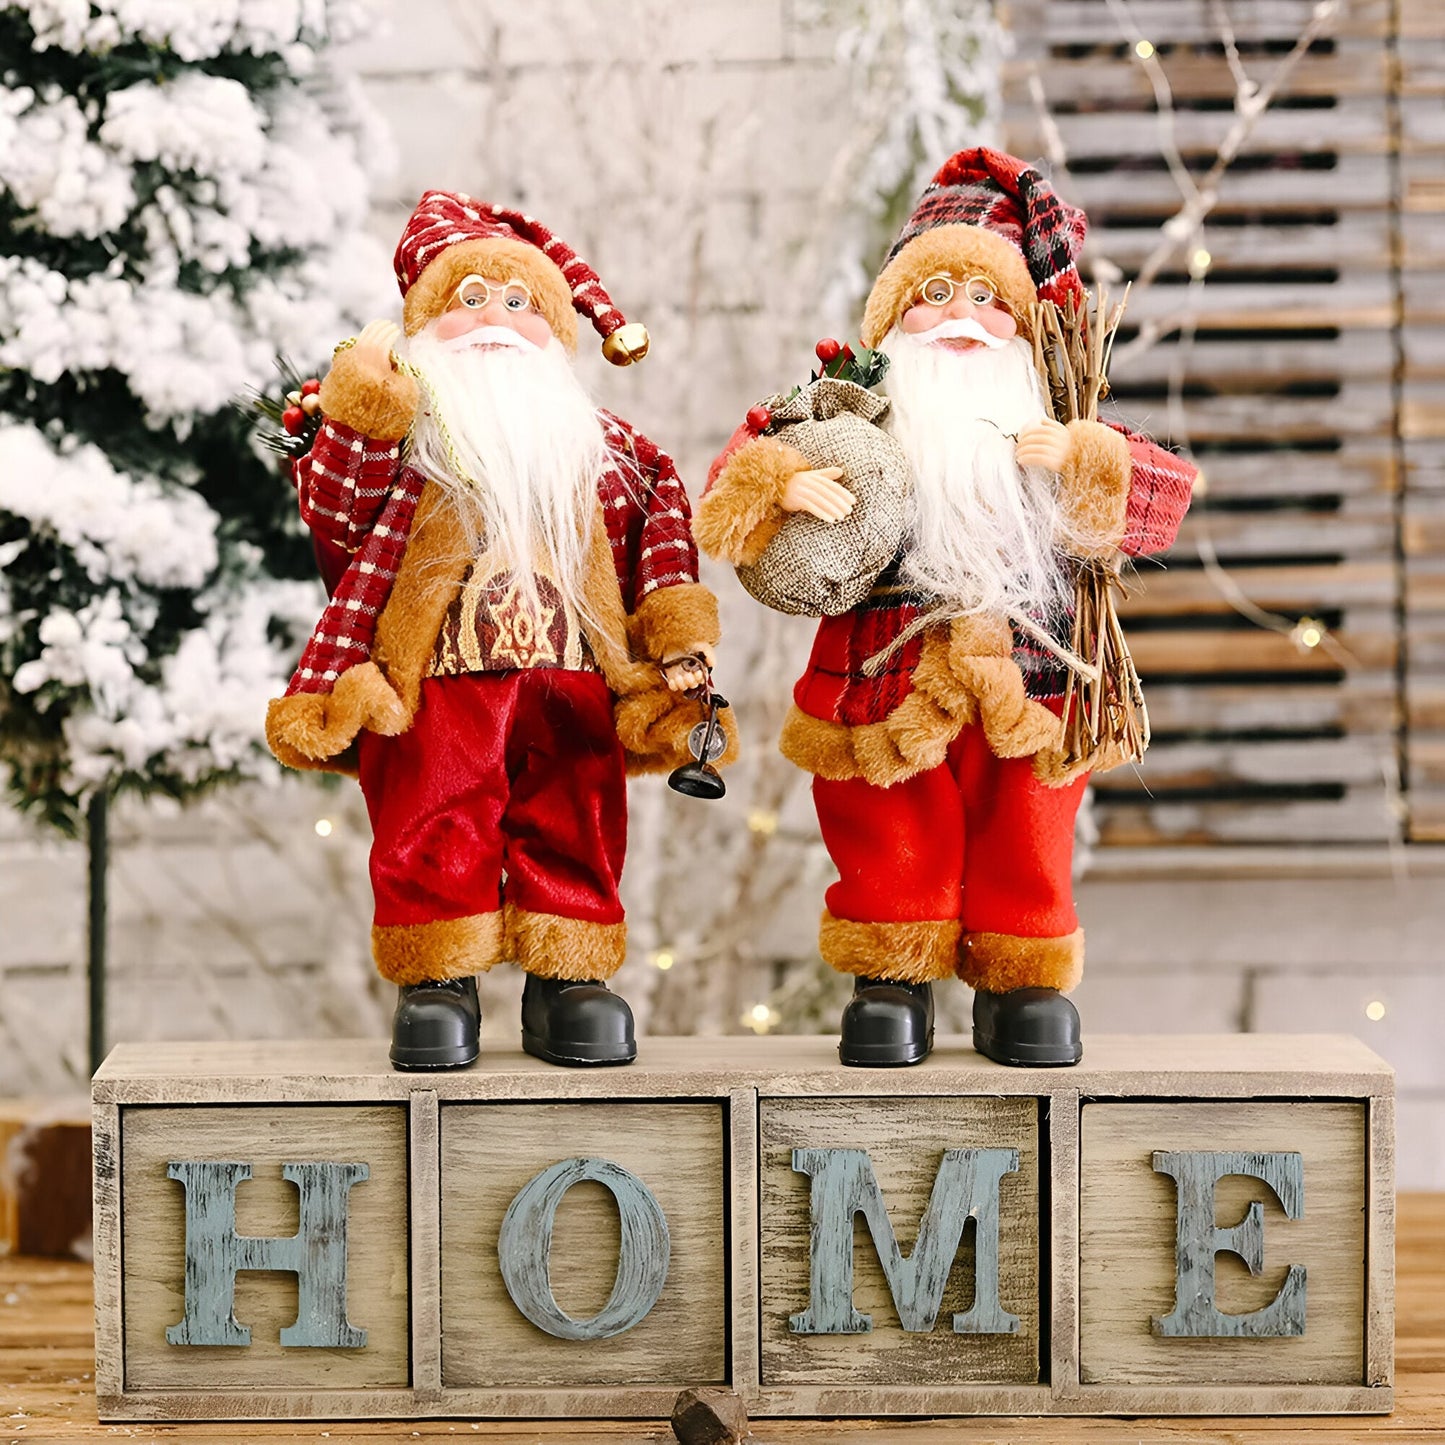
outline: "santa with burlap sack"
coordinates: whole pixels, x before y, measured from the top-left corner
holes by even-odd
[[[394,258],[406,329],[375,321],[339,352],[319,391],[324,424],[295,471],[302,518],[339,565],[332,596],[284,696],[270,706],[267,734],[274,753],[289,766],[357,773],[372,818],[375,964],[400,989],[391,1057],[398,1068],[459,1067],[478,1056],[477,974],[508,959],[525,968],[523,1046],[551,1062],[621,1064],[636,1056],[632,1013],[606,982],[624,960],[626,933],[618,886],[626,839],[626,773],[669,769],[689,759],[687,735],[705,714],[699,698],[719,635],[716,600],[698,581],[687,496],[668,455],[618,417],[596,408],[572,370],[579,313],[592,323],[610,360],[625,365],[646,353],[646,330],[624,319],[588,265],[532,217],[460,194],[428,191],[407,223]]]
[[[1074,820],[1090,769],[1112,759],[1071,755],[1061,720],[1070,664],[1074,581],[1081,563],[1159,552],[1171,545],[1188,504],[1195,469],[1119,424],[1052,419],[1030,335],[1038,303],[1051,301],[1072,315],[1083,294],[1076,264],[1087,223],[1036,170],[1012,156],[979,147],[957,153],[940,168],[885,260],[867,301],[860,338],[889,360],[870,417],[905,458],[912,485],[894,492],[872,486],[865,509],[843,468],[791,443],[762,406],[715,461],[694,530],[704,550],[744,571],[755,593],[781,551],[796,552],[800,519],[850,532],[859,550],[888,539],[861,601],[823,619],[781,739],[784,755],[811,773],[821,833],[840,876],[828,890],[819,941],[824,960],[857,980],[842,1021],[840,1053],[845,1064],[886,1066],[919,1062],[933,1045],[933,983],[955,974],[974,989],[974,1044],[1005,1064],[1068,1065],[1082,1057],[1078,1013],[1065,995],[1081,978],[1084,945],[1070,886]]]

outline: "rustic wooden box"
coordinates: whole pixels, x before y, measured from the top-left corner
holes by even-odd
[[[1085,1063],[1074,1070],[1004,1070],[951,1039],[915,1070],[842,1070],[829,1039],[644,1040],[640,1063],[624,1070],[560,1070],[506,1050],[457,1075],[397,1075],[381,1042],[121,1046],[95,1076],[96,1388],[102,1420],[393,1417],[661,1418],[687,1385],[731,1384],[757,1417],[818,1415],[1375,1413],[1390,1409],[1393,1341],[1393,1073],[1352,1038],[1249,1035],[1193,1038],[1089,1038]]]

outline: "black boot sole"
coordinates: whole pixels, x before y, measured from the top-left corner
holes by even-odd
[[[627,1065],[635,1061],[637,1054],[635,1043],[629,1052],[618,1052],[614,1046],[590,1043],[553,1043],[524,1030],[522,1034],[523,1047],[525,1052],[544,1061],[557,1065],[578,1067],[601,1067]]]
[[[447,1050],[433,1049],[407,1051],[400,1055],[394,1051],[390,1054],[390,1061],[394,1069],[401,1071],[439,1071],[463,1068],[476,1062],[480,1053],[479,1045],[469,1051],[453,1049]]]
[[[983,1034],[976,1026],[973,1031],[973,1046],[978,1053],[1000,1064],[1018,1067],[1072,1067],[1082,1060],[1082,1045],[1067,1051],[1056,1046],[1024,1043],[1007,1043]]]
[[[840,1040],[839,1047],[840,1064],[847,1067],[874,1068],[907,1067],[915,1065],[925,1060],[933,1050],[934,1038],[931,1031],[925,1042],[901,1054],[891,1045],[855,1043],[850,1044],[845,1040]]]

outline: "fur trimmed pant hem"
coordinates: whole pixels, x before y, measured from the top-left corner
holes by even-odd
[[[455,919],[404,925],[377,925],[372,928],[373,957],[380,975],[399,986],[467,977],[486,971],[506,956],[502,912],[496,911]]]
[[[822,958],[838,972],[869,978],[917,983],[941,980],[953,975],[961,928],[956,920],[893,921],[875,922],[841,919],[824,910],[820,926],[819,945]]]
[[[576,981],[611,979],[625,960],[627,935],[626,922],[601,923],[520,909],[508,904],[505,909],[508,950],[525,971],[541,978]]]
[[[999,994],[1027,987],[1049,988],[1067,992],[1076,987],[1082,976],[1084,957],[1084,932],[1081,928],[1065,936],[1040,938],[985,932],[964,933],[958,956],[958,976],[973,989]]]

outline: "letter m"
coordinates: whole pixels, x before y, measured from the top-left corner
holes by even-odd
[[[968,1312],[954,1314],[952,1328],[956,1333],[1003,1334],[1018,1332],[1020,1319],[1002,1308],[999,1297],[1000,1181],[1020,1166],[1017,1149],[951,1149],[945,1153],[910,1256],[903,1257],[867,1151],[855,1149],[795,1149],[791,1167],[811,1180],[810,1306],[789,1320],[791,1331],[803,1334],[851,1334],[871,1331],[873,1319],[853,1308],[854,1215],[863,1214],[904,1331],[929,1333],[934,1326],[965,1226],[971,1218],[975,1225],[975,1298]]]

